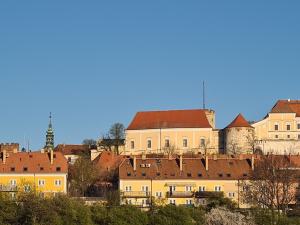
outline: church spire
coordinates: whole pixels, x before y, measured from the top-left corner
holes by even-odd
[[[54,132],[52,128],[52,115],[50,111],[49,119],[49,123],[48,128],[46,134],[46,142],[45,149],[48,150],[53,149],[54,147]]]

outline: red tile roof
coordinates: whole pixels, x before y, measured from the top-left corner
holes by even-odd
[[[241,113],[240,113],[226,128],[241,127],[252,127],[246,120]]]
[[[273,107],[271,111],[271,113],[296,113],[296,116],[299,117],[300,117],[300,100],[278,100],[274,106]]]
[[[126,130],[154,129],[167,128],[211,128],[211,125],[210,125],[206,115],[205,110],[201,109],[197,109],[193,110],[176,110],[162,111],[158,111],[138,112],[131,123]]]
[[[67,144],[60,144],[56,146],[54,150],[56,152],[60,152],[65,155],[80,155],[85,153],[89,154],[90,152],[90,145],[85,145]]]
[[[103,151],[102,153],[93,160],[94,165],[98,168],[100,173],[103,171],[110,171],[115,170],[118,168],[125,156],[121,155],[118,155],[110,151]]]
[[[251,172],[251,159],[224,158],[220,158],[216,159],[208,158],[208,170],[206,170],[205,165],[205,158],[199,157],[193,158],[189,158],[183,157],[183,169],[184,170],[180,171],[179,162],[179,158],[167,159],[169,158],[149,158],[145,159],[139,158],[136,159],[136,171],[133,170],[133,159],[128,158],[123,161],[119,168],[119,173],[120,179],[170,179],[170,180],[177,179],[212,179],[233,180],[246,178]],[[147,164],[151,166],[149,167],[143,166]]]
[[[58,152],[54,152],[54,157],[53,164],[51,164],[50,159],[50,153],[32,152],[21,152],[17,153],[13,153],[9,154],[4,165],[2,157],[0,160],[0,173],[68,173],[68,164],[65,158],[62,153]]]

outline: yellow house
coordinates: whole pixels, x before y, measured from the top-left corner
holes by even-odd
[[[252,125],[255,129],[256,148],[261,150],[263,153],[286,154],[295,154],[300,153],[300,100],[279,100],[264,119],[253,124]]]
[[[122,154],[130,155],[158,153],[184,153],[189,152],[200,153],[217,153],[220,147],[219,138],[220,133],[219,130],[215,129],[215,113],[213,110],[203,109],[197,109],[193,110],[180,110],[158,111],[138,112],[126,130],[126,139],[125,150]]]
[[[213,194],[220,193],[236,202],[240,208],[245,206],[240,199],[240,182],[248,178],[254,166],[254,157],[246,158],[229,158],[226,156],[219,158],[216,156],[209,157],[183,155],[159,157],[142,155],[143,156],[134,156],[123,161],[119,168],[119,187],[121,195],[121,204],[132,204],[137,206],[146,208],[153,204],[195,205],[193,206],[204,205],[207,203],[207,198]]]
[[[0,192],[4,192],[10,194],[14,198],[19,192],[36,192],[42,196],[52,196],[58,193],[67,193],[67,183],[68,163],[62,153],[52,151],[48,153],[36,152],[24,152],[12,153],[8,154],[5,150],[1,155],[0,166]]]

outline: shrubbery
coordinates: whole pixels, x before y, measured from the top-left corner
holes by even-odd
[[[270,220],[270,212],[256,209],[251,211],[239,212],[232,208],[233,205],[223,200],[218,201],[214,201],[214,207],[210,206],[205,208],[198,208],[168,205],[163,207],[159,206],[155,207],[148,211],[144,211],[132,206],[119,206],[113,205],[109,206],[97,205],[87,206],[82,202],[63,195],[44,199],[32,194],[27,194],[19,197],[17,202],[12,201],[0,194],[0,225],[93,225],[184,225],[230,225],[241,224],[250,225],[254,224],[261,225],[271,225]],[[297,218],[278,217],[278,225],[300,225],[300,220]]]

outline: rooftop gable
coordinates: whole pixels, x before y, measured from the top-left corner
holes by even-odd
[[[226,128],[242,127],[252,127],[248,122],[243,116],[241,113],[240,113]]]

